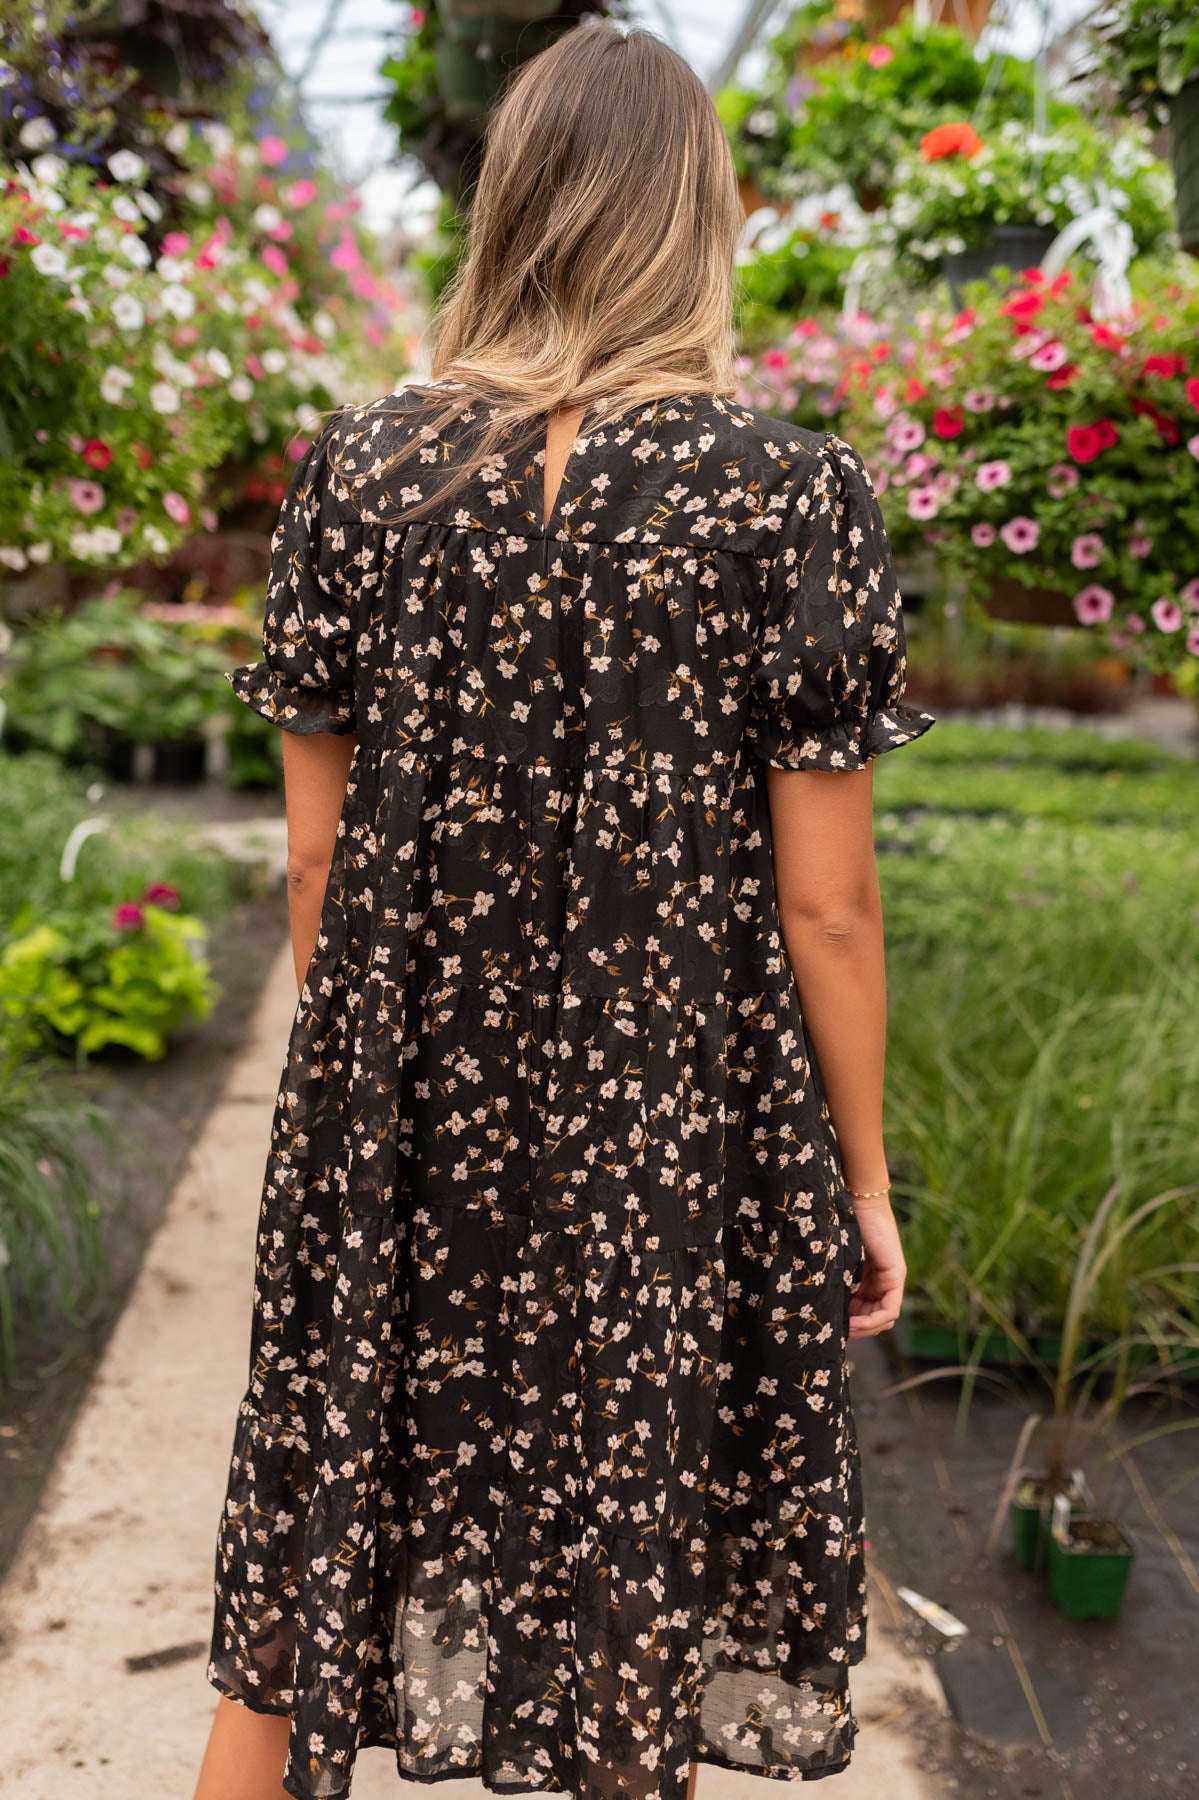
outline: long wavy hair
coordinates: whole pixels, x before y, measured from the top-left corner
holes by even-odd
[[[653,32],[589,18],[520,68],[507,85],[488,122],[462,260],[432,316],[432,385],[406,384],[406,420],[416,426],[371,482],[397,474],[474,402],[484,401],[466,444],[459,440],[444,483],[394,515],[394,520],[445,503],[500,451],[511,460],[544,438],[544,419],[559,408],[583,405],[588,429],[604,424],[642,401],[690,393],[733,394],[735,255],[744,216],[728,141],[704,85],[685,61]]]

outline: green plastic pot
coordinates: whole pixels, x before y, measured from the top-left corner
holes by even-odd
[[[1171,101],[1171,152],[1176,194],[1175,203],[1178,232],[1183,249],[1190,254],[1199,256],[1199,79],[1192,79],[1184,85]]]
[[[1044,1483],[1027,1480],[1018,1487],[1010,1502],[1009,1513],[1012,1546],[1021,1568],[1029,1572],[1038,1573],[1044,1569],[1049,1538],[1049,1501],[1041,1492]]]
[[[1119,1616],[1134,1555],[1133,1546],[1113,1523],[1084,1515],[1072,1515],[1065,1540],[1057,1531],[1049,1534],[1047,1565],[1049,1592],[1061,1615],[1071,1619],[1114,1619]],[[1085,1542],[1087,1533],[1103,1534],[1104,1543]]]

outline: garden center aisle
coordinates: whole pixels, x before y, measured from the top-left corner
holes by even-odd
[[[245,1044],[193,1153],[0,1596],[0,1680],[6,1697],[0,1729],[0,1767],[22,1800],[186,1799],[192,1789],[215,1696],[203,1678],[211,1616],[211,1560],[235,1409],[245,1381],[255,1215],[280,1058],[295,999],[290,952],[281,950]],[[939,1728],[940,1690],[928,1662],[906,1656],[882,1628],[886,1607],[879,1598],[871,1654],[853,1682],[863,1728],[853,1768],[837,1782],[836,1800],[936,1800],[949,1791],[920,1770],[929,1736]],[[382,1800],[401,1791],[389,1751],[363,1752],[354,1784],[354,1800]],[[705,1765],[697,1785],[702,1800],[752,1800],[762,1782]],[[483,1793],[477,1781],[446,1786],[445,1800]]]

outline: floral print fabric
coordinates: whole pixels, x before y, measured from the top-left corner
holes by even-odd
[[[763,767],[851,769],[927,730],[932,718],[905,705],[902,614],[877,504],[861,462],[847,445],[713,396],[660,399],[578,433],[546,530],[541,527],[543,450],[491,461],[447,507],[393,527],[385,459],[414,421],[408,392],[332,419],[295,472],[275,536],[261,659],[230,676],[241,698],[288,730],[357,735],[317,945],[297,1007],[275,1117],[260,1213],[249,1383],[239,1411],[218,1544],[210,1681],[252,1709],[294,1715],[284,1787],[297,1800],[348,1794],[357,1749],[387,1744],[406,1779],[478,1776],[495,1792],[567,1791],[587,1800],[682,1800],[693,1760],[784,1778],[818,1778],[845,1767],[854,1741],[846,1673],[865,1648],[860,1480],[843,1356],[861,1245],[778,925]],[[402,474],[404,505],[435,481],[478,415],[477,401]]]

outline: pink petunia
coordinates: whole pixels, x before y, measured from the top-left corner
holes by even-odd
[[[926,434],[924,426],[918,421],[902,418],[892,426],[890,434],[892,443],[898,452],[905,453],[918,450],[925,441]]]
[[[1081,570],[1094,568],[1102,561],[1105,547],[1102,538],[1096,534],[1083,534],[1074,539],[1071,548],[1071,561],[1074,567]]]
[[[1148,556],[1153,548],[1153,540],[1146,536],[1135,536],[1129,539],[1128,552],[1131,557],[1138,559]]]
[[[166,234],[162,241],[161,249],[163,254],[172,258],[180,258],[186,255],[190,248],[190,237],[188,233],[181,231],[173,231]]]
[[[1134,636],[1143,634],[1147,628],[1144,620],[1139,614],[1131,613],[1126,615],[1125,624],[1128,631]]]
[[[1182,608],[1174,601],[1165,596],[1155,601],[1150,608],[1150,616],[1161,632],[1170,633],[1178,630],[1183,622]]]
[[[134,930],[142,928],[145,922],[145,916],[141,906],[130,901],[114,906],[111,917],[113,926],[119,930]]]
[[[1186,447],[1193,457],[1199,460],[1199,433],[1187,440]]]
[[[976,414],[990,411],[994,408],[996,400],[995,393],[989,388],[976,388],[967,391],[963,397],[963,405],[966,411]]]
[[[280,277],[285,276],[288,272],[289,266],[287,258],[283,251],[273,244],[265,245],[260,254],[260,259],[263,265],[272,273]]]
[[[1077,487],[1079,482],[1079,472],[1069,464],[1057,463],[1049,469],[1046,480],[1047,489],[1052,498],[1059,499]]]
[[[908,497],[908,512],[911,517],[918,520],[930,519],[936,516],[939,509],[939,499],[936,491],[933,487],[926,485],[911,490]]]
[[[1185,641],[1188,653],[1199,658],[1199,628],[1196,628],[1189,632]]]
[[[68,483],[68,489],[71,501],[76,510],[85,515],[91,515],[100,511],[105,503],[105,494],[100,484],[86,479],[72,478]]]
[[[209,532],[216,531],[218,524],[218,517],[215,511],[209,507],[202,507],[199,513],[200,520],[204,529]]]
[[[190,505],[184,497],[177,492],[171,491],[163,495],[163,505],[166,512],[178,525],[186,527],[190,523],[191,517]]]
[[[1024,516],[1015,516],[1000,528],[1000,535],[1007,548],[1014,554],[1023,554],[1035,549],[1040,535],[1040,528],[1036,521]]]
[[[936,465],[935,459],[924,452],[914,452],[907,457],[904,465],[906,474],[910,480],[918,480],[933,470]]]
[[[306,207],[317,197],[319,189],[316,182],[307,177],[293,182],[281,190],[281,198],[286,206],[299,209]]]
[[[1187,582],[1180,591],[1180,599],[1190,610],[1199,611],[1199,577]]]
[[[995,527],[991,523],[984,521],[978,521],[971,527],[971,538],[975,546],[979,548],[988,548],[994,543],[996,535]]]
[[[1065,347],[1059,340],[1051,339],[1039,347],[1030,358],[1030,367],[1040,372],[1051,373],[1062,367],[1069,358]]]
[[[1111,591],[1097,584],[1093,584],[1077,592],[1073,599],[1073,608],[1078,619],[1086,626],[1105,622],[1111,617],[1114,605],[1114,597]]]
[[[286,160],[288,153],[288,146],[285,140],[277,136],[271,135],[260,140],[258,147],[261,160],[266,165],[272,167],[277,166]]]
[[[177,909],[179,905],[179,892],[173,885],[161,883],[152,883],[146,887],[141,898],[144,905],[152,905],[169,910]]]
[[[981,464],[976,473],[976,484],[981,491],[990,491],[1008,484],[1013,476],[1009,463],[1002,460],[993,460]]]
[[[352,272],[360,266],[362,258],[358,245],[350,233],[346,232],[342,236],[337,245],[329,255],[329,261],[332,266],[346,273]]]
[[[865,57],[870,67],[874,69],[882,68],[893,59],[895,52],[891,46],[880,43],[870,45]]]

